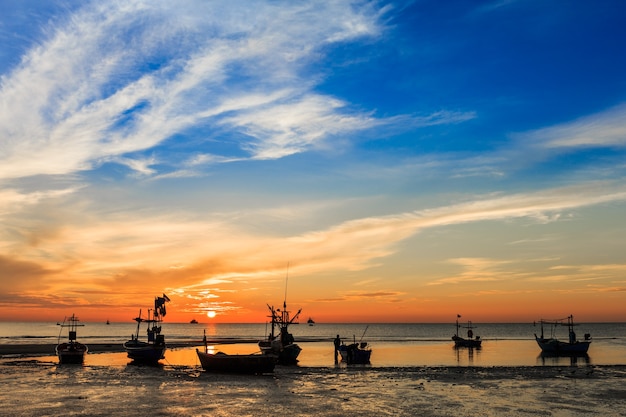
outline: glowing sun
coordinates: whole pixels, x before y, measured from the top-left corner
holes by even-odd
[[[207,311],[207,316],[210,318],[214,318],[216,316],[216,312],[212,310],[208,310],[210,311]]]

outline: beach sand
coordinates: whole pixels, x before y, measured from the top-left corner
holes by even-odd
[[[120,366],[64,366],[34,358],[0,359],[0,416],[59,416],[63,415],[110,416],[146,415],[167,416],[358,416],[626,416],[626,366],[619,365],[611,366],[445,367],[375,367],[365,366],[345,367],[277,367],[274,375],[252,376],[206,373],[196,366],[180,366],[166,365],[158,367]]]

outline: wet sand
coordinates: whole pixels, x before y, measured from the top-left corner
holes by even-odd
[[[0,415],[33,416],[52,415],[126,416],[130,414],[168,416],[267,416],[283,415],[300,416],[424,416],[428,417],[457,416],[626,416],[626,365],[457,367],[453,366],[375,367],[371,366],[303,367],[277,367],[274,375],[244,376],[206,373],[196,366],[165,365],[157,367],[121,366],[61,366],[56,363],[35,358],[6,359],[0,360]]]

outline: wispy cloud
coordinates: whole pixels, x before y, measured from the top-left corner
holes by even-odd
[[[284,275],[285,259],[291,260],[293,274],[300,276],[313,276],[320,273],[362,271],[383,263],[385,258],[397,252],[399,243],[428,229],[481,221],[507,221],[511,219],[528,218],[538,223],[560,220],[556,214],[594,205],[626,200],[624,185],[591,183],[584,186],[547,190],[542,192],[504,196],[478,196],[470,201],[437,208],[346,221],[328,228],[287,237],[260,234],[239,221],[239,213],[230,222],[226,216],[211,216],[211,221],[189,218],[183,213],[154,216],[146,213],[117,213],[76,215],[53,230],[38,229],[37,222],[31,224],[26,237],[4,236],[2,243],[5,253],[15,254],[11,260],[5,259],[5,267],[14,276],[30,276],[44,280],[47,292],[55,294],[63,293],[84,300],[90,298],[85,294],[102,294],[122,286],[126,294],[134,295],[144,293],[147,280],[156,288],[170,288],[194,298],[210,298],[206,307],[237,309],[237,305],[219,304],[229,302],[221,295],[244,284],[248,288],[255,288],[259,282],[269,283]],[[499,261],[475,258],[458,258],[455,262],[463,268],[463,272],[437,283],[441,284],[471,280],[494,280],[506,268],[509,278],[517,269]],[[372,298],[391,301],[401,296],[401,291],[382,282],[367,289],[328,298],[355,299]],[[556,270],[544,276],[556,280],[569,276]],[[4,285],[5,293],[14,293],[17,287],[8,281]],[[594,270],[584,274],[577,275],[615,275]],[[527,280],[533,278],[521,269],[516,273]],[[220,242],[215,245],[206,242]]]
[[[80,187],[72,187],[70,188],[43,191],[29,192],[24,192],[17,189],[11,188],[0,189],[0,219],[4,215],[6,215],[20,212],[29,206],[35,206],[45,200],[69,195],[75,193]]]
[[[551,190],[538,193],[485,197],[450,206],[377,217],[368,217],[341,223],[329,228],[285,238],[281,236],[261,236],[249,231],[235,218],[232,223],[222,219],[209,222],[189,219],[179,215],[155,216],[128,218],[127,214],[117,220],[113,215],[98,219],[90,217],[88,223],[66,224],[55,233],[38,236],[36,254],[46,253],[46,263],[56,270],[71,268],[74,274],[90,276],[108,276],[113,280],[117,271],[124,271],[127,280],[129,272],[141,283],[148,270],[164,272],[163,281],[167,277],[183,286],[194,285],[207,279],[244,280],[266,279],[284,268],[284,257],[291,259],[300,275],[332,270],[360,270],[376,265],[382,258],[394,253],[399,242],[426,229],[482,221],[498,221],[527,217],[539,223],[558,220],[558,213],[587,206],[626,200],[626,189],[615,185],[590,184],[586,186]],[[23,242],[20,251],[29,259],[26,254],[33,251]],[[221,244],[208,246],[204,243],[209,238]],[[67,249],[63,255],[57,251],[59,245]],[[119,253],[121,245],[127,249]],[[156,260],[153,253],[161,254]],[[73,261],[69,263],[68,252]]]
[[[620,105],[573,120],[525,132],[509,133],[509,140],[495,148],[477,154],[470,152],[433,154],[417,158],[415,162],[420,167],[428,167],[426,174],[443,176],[457,179],[468,178],[490,178],[494,179],[515,178],[517,172],[529,169],[564,156],[583,155],[583,162],[574,161],[566,167],[568,177],[574,181],[587,181],[591,178],[609,178],[626,175],[623,157],[626,151],[626,105]],[[586,164],[584,158],[594,158],[587,153],[590,149],[606,151],[594,164]]]
[[[20,65],[2,76],[0,87],[0,134],[4,139],[0,168],[0,178],[17,178],[42,174],[64,174],[90,169],[106,161],[119,162],[143,174],[156,174],[155,169],[131,154],[148,150],[179,134],[194,142],[210,139],[216,142],[227,130],[236,144],[230,153],[222,154],[217,146],[212,153],[223,162],[241,158],[274,159],[311,149],[336,136],[394,122],[353,110],[342,100],[314,92],[321,75],[309,73],[308,65],[321,57],[329,45],[380,36],[384,29],[380,18],[386,11],[369,4],[355,5],[339,1],[314,5],[257,3],[253,11],[245,2],[209,3],[189,0],[175,6],[166,1],[145,2],[132,0],[89,4],[70,15],[53,20],[45,37],[25,54]],[[428,118],[434,121],[459,120],[459,116],[438,114]],[[176,165],[177,161],[169,159],[163,162]]]
[[[601,148],[626,148],[626,105],[620,105],[599,113],[586,116],[573,121],[517,135],[514,137],[519,141],[530,147],[555,150],[560,149],[590,148],[594,147]]]

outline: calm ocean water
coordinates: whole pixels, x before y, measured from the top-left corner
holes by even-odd
[[[455,324],[323,324],[311,326],[304,324],[289,327],[303,350],[300,356],[300,366],[334,366],[332,340],[338,334],[346,341],[367,341],[373,349],[372,366],[436,366],[465,365],[484,366],[527,366],[544,365],[591,364],[605,365],[626,364],[626,323],[581,323],[576,329],[580,339],[584,333],[591,333],[593,341],[587,358],[543,358],[534,340],[534,333],[540,333],[540,328],[531,323],[499,324],[476,324],[475,335],[480,335],[483,340],[483,346],[480,350],[454,349],[451,337],[455,331]],[[214,341],[213,349],[231,353],[251,353],[258,350],[254,342],[261,339],[270,331],[265,324],[164,323],[162,327],[167,342],[201,341],[205,330],[209,339]],[[0,344],[56,344],[60,333],[63,341],[67,336],[55,322],[32,322],[26,323],[0,322]],[[78,340],[84,343],[104,343],[123,344],[137,328],[133,322],[125,323],[87,323],[78,330]],[[173,349],[166,352],[166,363],[173,365],[195,365],[197,361],[194,349]],[[86,360],[87,364],[127,364],[125,354],[124,353],[90,354]],[[566,339],[566,327],[558,331],[557,336]]]

